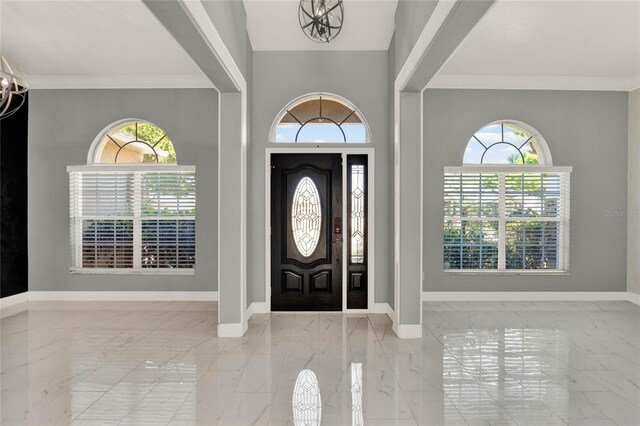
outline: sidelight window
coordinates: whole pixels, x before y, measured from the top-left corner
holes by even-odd
[[[361,264],[365,262],[365,233],[366,209],[365,204],[366,200],[365,193],[365,164],[350,164],[350,212],[351,226],[350,230],[351,234],[350,250],[351,262]]]

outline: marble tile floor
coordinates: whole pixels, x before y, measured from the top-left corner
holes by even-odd
[[[234,339],[216,338],[217,303],[195,302],[30,302],[28,310],[1,319],[1,386],[0,417],[3,424],[143,425],[150,424],[293,425],[292,396],[299,372],[307,368],[314,373],[321,398],[321,425],[348,425],[358,418],[353,411],[353,365],[360,364],[361,416],[365,425],[438,425],[442,424],[503,425],[640,425],[640,308],[627,302],[519,302],[425,303],[422,339],[399,340],[392,331],[389,319],[382,315],[254,315],[246,337]]]

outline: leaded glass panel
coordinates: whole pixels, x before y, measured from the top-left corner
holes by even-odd
[[[322,215],[321,209],[320,196],[316,185],[310,177],[303,177],[298,184],[294,193],[292,207],[292,231],[295,244],[302,256],[307,257],[311,256],[316,249],[319,241]]]
[[[351,166],[351,263],[364,263],[365,257],[365,204],[366,200],[365,193],[365,166],[355,164]]]

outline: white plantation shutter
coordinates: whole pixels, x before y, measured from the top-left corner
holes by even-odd
[[[497,173],[488,174],[468,173],[445,173],[444,184],[445,231],[444,236],[445,269],[497,269],[498,265],[499,219],[499,177]]]
[[[72,254],[72,270],[135,270],[139,271],[168,270],[187,270],[195,267],[195,224],[196,190],[195,168],[180,166],[115,167],[93,166],[68,167],[70,178],[70,207]]]
[[[500,271],[539,270],[568,271],[570,167],[526,166],[469,166],[444,168],[444,268],[450,270],[495,270]]]

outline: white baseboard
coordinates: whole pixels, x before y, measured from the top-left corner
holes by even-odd
[[[246,330],[245,326],[241,323],[230,323],[226,324],[218,324],[217,331],[218,337],[229,338],[238,337],[242,337]]]
[[[0,318],[4,318],[18,313],[28,308],[28,292],[21,293],[3,298],[0,299]]]
[[[384,302],[382,303],[375,303],[370,307],[369,312],[373,314],[388,314],[391,308],[389,304]]]
[[[629,292],[627,292],[628,300],[627,298],[628,301],[637,305],[640,305],[640,294]]]
[[[22,293],[21,293],[6,297],[0,299],[0,308],[5,308],[21,303],[29,301],[28,292],[24,292]]]
[[[393,330],[396,334],[398,338],[402,339],[421,338],[423,333],[423,328],[421,324],[397,324],[395,321],[393,325]]]
[[[445,292],[434,292],[428,291],[422,293],[422,301],[439,301],[443,302],[452,301],[629,301],[635,303],[630,296],[633,293],[621,292],[513,292],[491,291],[469,292],[465,291]]]
[[[256,314],[260,314],[269,313],[266,302],[252,302],[249,307],[250,312],[251,310],[251,315]]]
[[[29,291],[29,300],[34,301],[219,301],[218,291]]]

